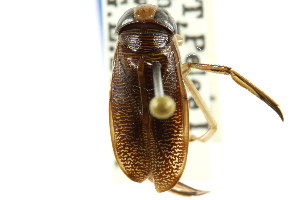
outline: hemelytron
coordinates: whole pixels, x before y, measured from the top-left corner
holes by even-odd
[[[189,141],[196,141],[204,142],[210,139],[216,131],[217,126],[200,94],[188,77],[191,69],[196,69],[208,72],[229,75],[236,83],[245,88],[272,108],[283,121],[283,116],[277,103],[257,87],[231,68],[224,66],[196,63],[181,63],[178,47],[183,43],[182,38],[178,35],[175,21],[166,10],[153,5],[140,5],[125,12],[118,22],[116,29],[118,40],[114,58],[109,105],[111,138],[116,160],[122,171],[133,181],[142,182],[147,179],[153,182],[158,192],[169,191],[188,196],[205,194],[206,191],[194,189],[178,181],[184,170],[187,157]],[[204,135],[190,139],[189,130],[189,110],[185,86],[187,87],[196,103],[203,113],[209,125],[209,129]]]

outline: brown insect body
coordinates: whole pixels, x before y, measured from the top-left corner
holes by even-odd
[[[207,141],[216,132],[216,124],[200,94],[187,76],[192,68],[209,72],[228,75],[238,84],[246,89],[270,106],[283,120],[283,116],[276,102],[244,77],[229,67],[197,63],[187,63],[181,64],[179,52],[177,47],[180,43],[177,39],[175,22],[165,10],[152,5],[142,5],[135,8],[130,9],[122,16],[117,25],[118,41],[114,59],[109,105],[111,138],[115,156],[118,164],[124,173],[133,181],[141,182],[147,179],[153,181],[158,192],[171,191],[178,194],[191,196],[204,194],[207,192],[198,190],[178,182],[184,170],[187,157],[189,141],[197,140],[203,142]],[[194,100],[202,111],[209,124],[209,129],[203,136],[189,138],[188,104],[185,86],[189,89]],[[161,80],[164,93],[176,103],[176,111],[166,118],[160,118],[154,117],[150,101],[159,94],[155,80]],[[154,77],[159,66],[159,79]]]
[[[183,84],[181,72],[179,55],[173,41],[174,33],[161,25],[152,22],[138,22],[127,25],[119,31],[119,38],[114,60],[114,66],[111,87],[110,107],[111,121],[112,142],[114,146],[114,151],[118,164],[126,175],[134,181],[141,182],[148,178],[152,179],[155,184],[157,191],[161,192],[169,190],[177,183],[182,174],[186,161],[189,138],[188,109],[186,92]],[[149,102],[154,96],[152,70],[154,61],[162,64],[162,77],[165,93],[173,98],[176,103],[176,110],[173,116],[169,119],[161,120],[152,117],[149,112]]]

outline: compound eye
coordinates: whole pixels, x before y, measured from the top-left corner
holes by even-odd
[[[156,15],[155,13],[154,20],[156,21],[160,24],[164,26],[169,29],[172,33],[177,33],[177,26],[174,19],[172,17],[165,9],[161,8],[157,8]]]
[[[123,26],[127,24],[129,24],[129,23],[134,21],[134,9],[132,8],[128,10],[122,15],[122,16],[119,20],[116,26],[116,32],[118,33]]]

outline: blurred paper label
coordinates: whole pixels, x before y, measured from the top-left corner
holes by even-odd
[[[114,54],[117,38],[115,31],[115,27],[119,19],[125,11],[140,4],[153,4],[166,9],[173,17],[177,23],[178,32],[184,39],[183,45],[179,47],[182,63],[189,62],[197,62],[210,64],[214,64],[214,55],[215,57],[212,25],[212,9],[210,0],[103,0],[100,2],[100,11],[103,27],[101,27],[103,39],[105,56],[104,56],[108,71],[107,72],[110,77],[112,66],[112,61]],[[188,179],[205,179],[209,177],[209,148],[207,144],[196,141],[190,144],[188,163],[183,176]],[[218,104],[217,87],[216,80],[213,74],[201,71],[192,71],[189,76],[192,81],[200,92],[205,101],[212,112],[212,114],[217,122],[219,114]],[[190,110],[190,133],[199,136],[205,133],[208,128],[208,124],[201,111],[188,93]],[[220,131],[218,131],[212,140],[216,141],[220,139]],[[115,174],[119,174],[123,177],[121,170],[117,169]]]

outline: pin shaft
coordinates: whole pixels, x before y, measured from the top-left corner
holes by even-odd
[[[159,97],[164,96],[164,94],[162,82],[161,69],[161,64],[159,62],[155,62],[154,64],[153,62],[153,75],[154,91],[155,97]]]

